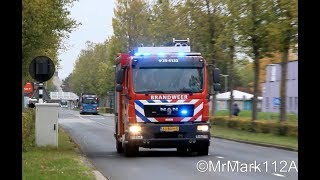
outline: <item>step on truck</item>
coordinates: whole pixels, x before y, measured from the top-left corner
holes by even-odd
[[[135,156],[139,151],[139,147],[148,148],[176,148],[178,152],[184,153],[189,152],[196,152],[200,155],[208,155],[210,140],[209,107],[209,101],[210,97],[208,80],[209,72],[212,68],[211,78],[212,77],[214,91],[219,91],[220,87],[219,80],[220,69],[209,66],[209,65],[200,53],[192,52],[189,44],[189,40],[174,40],[171,46],[149,47],[139,47],[128,53],[119,53],[116,60],[115,105],[115,131],[114,136],[116,140],[116,148],[118,153],[124,152],[125,156]]]

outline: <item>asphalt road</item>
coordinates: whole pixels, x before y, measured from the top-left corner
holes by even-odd
[[[267,147],[253,145],[214,138],[212,139],[208,156],[198,156],[194,154],[182,155],[178,154],[175,149],[150,149],[140,148],[139,156],[128,158],[121,154],[117,154],[115,146],[114,131],[114,120],[113,115],[80,115],[78,111],[63,109],[59,110],[59,125],[63,127],[66,131],[70,133],[75,142],[79,144],[82,150],[93,164],[104,176],[110,180],[123,180],[127,179],[134,180],[164,180],[188,180],[195,179],[200,180],[204,179],[231,180],[235,179],[240,180],[274,180],[288,179],[293,180],[298,179],[298,153],[296,152]]]

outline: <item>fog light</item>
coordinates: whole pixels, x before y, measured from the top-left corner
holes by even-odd
[[[209,130],[209,126],[207,125],[198,125],[197,128],[198,132],[199,131],[207,132]]]
[[[137,125],[134,125],[129,127],[129,132],[133,134],[137,134],[141,132],[141,127]]]

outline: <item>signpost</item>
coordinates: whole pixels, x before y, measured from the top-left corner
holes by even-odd
[[[37,145],[40,146],[52,145],[58,147],[58,109],[59,103],[43,103],[43,93],[46,92],[43,83],[49,80],[53,75],[55,71],[55,66],[50,58],[43,56],[36,56],[32,61],[29,66],[29,72],[32,78],[39,82],[37,90],[38,94],[37,100],[38,98],[38,103],[35,103],[36,109],[35,132],[35,140]],[[50,99],[50,97],[47,98]]]
[[[43,87],[43,82],[48,81],[53,75],[55,71],[55,66],[53,62],[49,57],[43,56],[36,56],[32,61],[29,66],[29,72],[32,78],[39,82],[39,86],[36,91],[37,93],[38,91],[38,102],[41,103],[43,102],[43,92],[45,91]]]

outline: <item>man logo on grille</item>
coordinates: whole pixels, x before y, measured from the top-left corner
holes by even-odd
[[[171,115],[172,111],[171,108],[167,108],[167,115]]]
[[[177,111],[176,112],[178,111],[178,107],[174,108],[176,107],[169,108],[171,107],[167,108],[160,108],[160,111],[164,112],[165,110],[167,113],[167,115],[171,115],[173,111]]]

